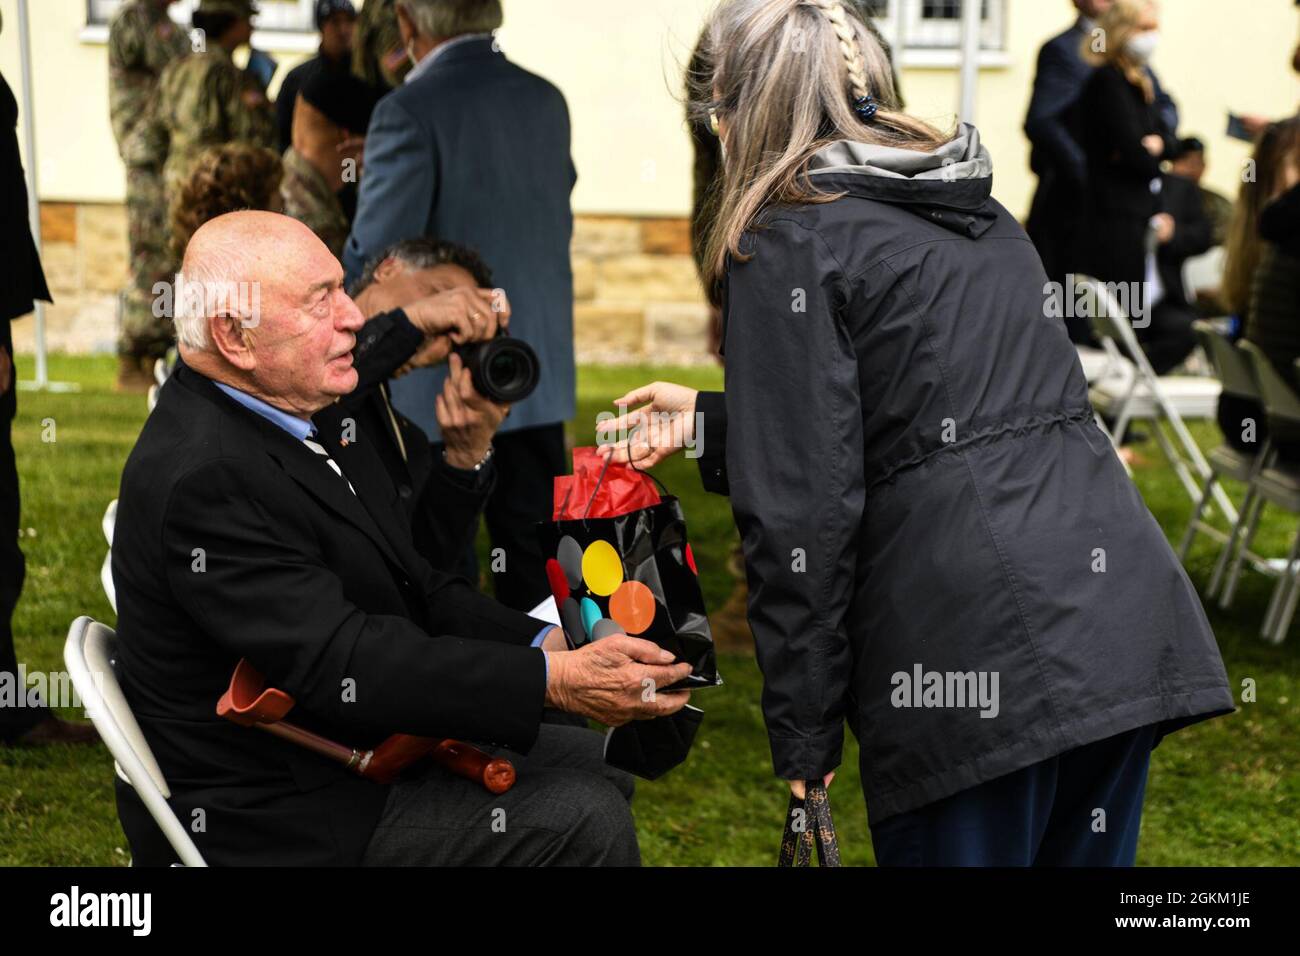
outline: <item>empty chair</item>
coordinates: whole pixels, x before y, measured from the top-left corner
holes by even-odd
[[[115,760],[118,774],[133,787],[183,864],[187,866],[206,866],[205,862],[188,833],[167,802],[171,792],[122,692],[115,673],[115,634],[111,629],[83,615],[72,624],[64,649],[64,659],[74,686],[90,718]]]
[[[1215,420],[1221,388],[1217,380],[1201,376],[1157,376],[1136,338],[1128,316],[1109,286],[1089,277],[1076,277],[1076,289],[1082,294],[1080,301],[1103,348],[1118,360],[1115,373],[1091,383],[1089,393],[1094,408],[1113,422],[1113,435],[1122,437],[1131,421],[1150,421],[1155,438],[1193,502],[1200,502],[1203,482],[1210,477],[1210,466],[1184,423],[1186,418]],[[1210,493],[1228,521],[1236,523],[1237,512],[1220,484],[1215,482]]]
[[[1254,482],[1261,469],[1272,463],[1273,454],[1270,441],[1264,440],[1254,455],[1245,453],[1225,443],[1217,447],[1206,457],[1211,473],[1205,480],[1202,493],[1194,508],[1179,551],[1180,559],[1185,563],[1197,532],[1203,532],[1222,544],[1208,587],[1207,596],[1215,596],[1230,561],[1234,556],[1249,514],[1259,506]],[[1218,375],[1224,394],[1262,404],[1249,356],[1235,347],[1210,322],[1198,321],[1193,327],[1201,345]],[[1244,483],[1247,491],[1237,518],[1227,535],[1203,520],[1214,488],[1225,477]],[[1268,570],[1260,558],[1261,570]]]
[[[1224,605],[1231,601],[1242,566],[1249,556],[1258,566],[1262,559],[1251,550],[1264,504],[1272,504],[1300,517],[1300,470],[1275,461],[1258,471],[1254,484],[1259,501],[1246,520],[1241,544],[1233,560],[1221,600]],[[1240,347],[1249,358],[1274,443],[1280,434],[1300,434],[1300,399],[1261,349],[1249,342],[1242,342]],[[1300,595],[1297,579],[1300,574],[1300,526],[1299,524],[1284,568],[1279,574],[1261,628],[1261,636],[1272,643],[1279,643],[1285,638]]]

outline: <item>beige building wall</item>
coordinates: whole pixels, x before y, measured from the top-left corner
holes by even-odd
[[[689,212],[691,156],[680,103],[682,70],[712,0],[503,0],[507,17],[500,40],[510,58],[556,83],[567,96],[573,119],[573,151],[580,178],[573,199],[579,219],[574,246],[580,353],[601,358],[594,343],[617,342],[616,353],[658,353],[671,341],[684,356],[702,349],[704,313],[688,257],[683,217]],[[29,0],[40,196],[46,207],[46,257],[62,295],[63,328],[100,328],[94,337],[72,335],[66,347],[103,347],[112,336],[101,329],[113,308],[106,291],[119,284],[125,248],[120,204],[124,180],[108,121],[105,31],[86,28],[84,0]],[[1279,116],[1295,112],[1300,86],[1289,65],[1300,25],[1292,0],[1163,0],[1163,43],[1153,65],[1183,111],[1183,132],[1203,136],[1210,149],[1209,184],[1232,196],[1249,147],[1224,136],[1229,110]],[[1038,46],[1073,20],[1070,0],[1005,0],[1004,50],[986,56],[979,78],[976,121],[994,158],[995,194],[1015,215],[1026,214],[1034,184],[1021,127],[1031,90]],[[960,89],[954,56],[937,65],[935,56],[909,52],[903,55],[902,82],[910,111],[942,126],[952,124]],[[1,0],[0,68],[21,100],[16,0]],[[281,61],[281,75],[314,49],[311,36],[271,35],[254,39]]]

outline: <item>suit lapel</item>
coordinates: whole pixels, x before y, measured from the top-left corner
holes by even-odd
[[[335,474],[324,459],[279,426],[232,400],[218,389],[208,379],[180,365],[177,379],[217,404],[251,428],[267,453],[283,468],[285,472],[319,503],[366,535],[381,551],[394,568],[410,573],[410,566],[399,557],[388,536],[380,530],[367,507],[362,504],[362,496],[375,486],[352,477],[328,443],[328,437],[322,435],[321,443],[343,470],[358,493],[349,490],[347,481]]]

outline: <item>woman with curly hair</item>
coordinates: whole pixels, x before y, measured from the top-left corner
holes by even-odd
[[[225,213],[241,210],[282,211],[280,188],[283,171],[280,158],[269,149],[244,143],[229,143],[205,149],[198,157],[190,174],[181,187],[171,208],[172,250],[176,261],[180,261],[191,236],[207,221]]]

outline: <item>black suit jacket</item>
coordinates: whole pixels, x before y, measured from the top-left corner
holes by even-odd
[[[0,74],[0,322],[5,323],[32,311],[35,300],[52,301],[29,226],[28,197],[17,137],[18,105],[8,84]]]
[[[466,472],[449,466],[417,425],[393,407],[386,382],[411,356],[423,341],[423,335],[410,323],[401,308],[370,318],[359,334],[353,361],[359,377],[358,387],[351,394],[313,417],[319,432],[334,442],[343,440],[371,442],[391,480],[394,492],[408,519],[416,549],[436,569],[452,573],[463,565],[467,550],[473,546],[483,510],[496,482],[495,465],[490,461],[480,472]]]
[[[1168,173],[1163,178],[1161,201],[1164,208],[1175,220],[1175,232],[1170,242],[1161,246],[1158,251],[1157,264],[1167,300],[1180,305],[1189,303],[1183,279],[1183,267],[1188,259],[1208,251],[1213,243],[1214,226],[1206,211],[1199,187],[1193,181]]]
[[[389,790],[356,777],[334,764],[267,734],[218,719],[214,708],[241,656],[298,701],[290,720],[352,746],[369,746],[396,732],[494,742],[527,751],[535,739],[544,704],[545,664],[542,652],[528,646],[539,630],[537,622],[476,592],[467,582],[435,572],[415,551],[404,511],[370,442],[330,443],[328,449],[357,493],[318,456],[284,430],[236,403],[198,374],[182,365],[165,385],[123,472],[112,561],[118,596],[121,683],[172,791],[171,804],[210,863],[355,864],[361,859]],[[142,864],[166,862],[151,824],[128,788],[119,787],[119,813],[137,859]]]

